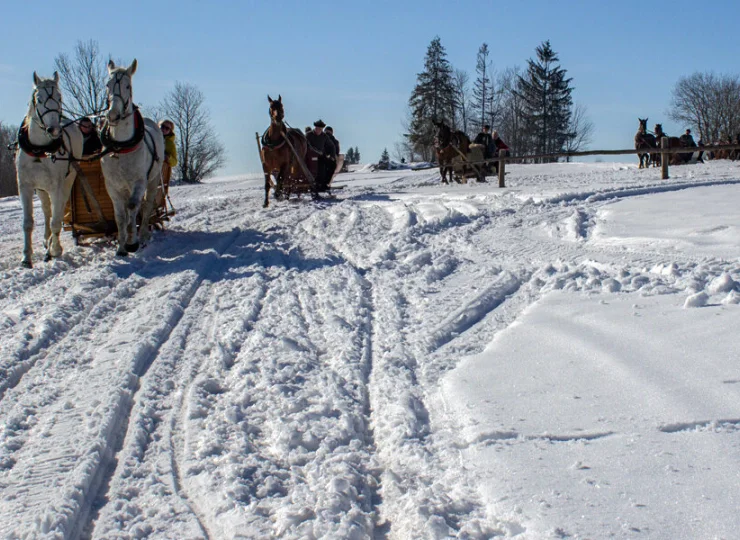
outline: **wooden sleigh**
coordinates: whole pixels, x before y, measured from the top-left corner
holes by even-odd
[[[65,209],[65,215],[63,221],[63,230],[71,231],[77,245],[83,237],[91,237],[112,236],[117,234],[117,228],[112,201],[106,189],[104,178],[99,160],[74,163],[73,167],[77,168],[77,177],[74,183],[70,198]],[[150,229],[165,229],[165,224],[175,213],[167,195],[171,173],[171,169],[168,165],[163,167],[162,180],[156,194],[156,204],[149,225]]]

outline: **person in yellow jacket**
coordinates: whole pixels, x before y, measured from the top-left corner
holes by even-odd
[[[164,136],[165,145],[164,154],[165,152],[162,174],[162,181],[163,193],[159,194],[156,199],[157,203],[157,207],[165,206],[165,199],[168,193],[169,186],[172,168],[176,166],[178,162],[177,149],[175,139],[174,123],[170,120],[165,119],[159,123],[160,128]]]

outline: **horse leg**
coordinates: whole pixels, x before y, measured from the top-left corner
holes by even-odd
[[[29,186],[19,186],[20,198],[23,214],[23,219],[24,243],[23,256],[21,265],[27,268],[32,268],[33,249],[32,244],[32,233],[34,224],[33,215],[33,188]]]
[[[151,236],[149,224],[155,208],[157,190],[160,182],[160,178],[156,178],[151,180],[150,180],[143,204],[141,206],[141,223],[139,231],[139,237],[143,243],[148,242]]]
[[[128,241],[125,242],[124,247],[127,252],[136,252],[139,247],[139,238],[136,220],[142,205],[142,201],[145,194],[146,182],[142,181],[137,183],[126,205],[126,216],[128,237]]]
[[[265,166],[263,160],[263,171],[265,179],[264,189],[265,193],[263,208],[269,208],[269,194],[271,186],[270,174],[267,170],[267,167]]]
[[[43,245],[46,250],[47,248],[47,261],[49,256],[48,252],[50,245],[50,240],[52,232],[51,227],[52,205],[49,193],[43,190],[37,190],[37,194],[41,203],[44,219],[44,240]]]
[[[51,237],[47,236],[47,249],[45,260],[48,261],[53,257],[60,257],[63,252],[63,248],[61,244],[60,237],[65,207],[70,195],[73,184],[77,174],[75,170],[72,170],[65,178],[61,186],[57,188],[53,197],[46,193],[46,198],[51,200],[45,203],[50,207],[49,213],[44,207],[46,231]],[[44,204],[44,198],[41,203]]]

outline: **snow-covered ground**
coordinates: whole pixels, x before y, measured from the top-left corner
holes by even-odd
[[[611,163],[511,166],[505,190],[495,183],[441,186],[436,171],[357,172],[339,176],[335,183],[347,185],[335,201],[278,202],[262,210],[261,178],[214,179],[200,186],[175,186],[170,193],[178,212],[170,226],[138,254],[121,260],[107,240],[76,247],[66,232],[62,259],[42,263],[41,228],[35,230],[36,261],[33,270],[20,269],[22,238],[18,198],[0,199],[0,533],[3,538],[522,538],[736,538],[740,527],[740,167],[731,161],[671,168],[672,180],[660,181],[658,171]]]

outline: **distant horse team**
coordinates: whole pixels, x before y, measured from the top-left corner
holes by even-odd
[[[660,151],[663,137],[667,139],[667,148],[672,149],[682,148],[693,149],[700,147],[711,146],[740,145],[740,133],[734,137],[726,136],[720,141],[705,144],[701,139],[698,144],[694,141],[689,128],[679,137],[669,136],[664,132],[661,124],[656,124],[652,133],[647,130],[647,119],[638,118],[638,129],[634,137],[635,148],[638,152],[639,162],[639,168],[646,168],[650,166],[661,166],[661,155]],[[704,158],[711,159],[729,159],[733,160],[740,159],[740,151],[736,149],[717,148],[717,150],[699,150],[695,161],[703,162]],[[696,150],[690,150],[686,152],[671,153],[670,165],[681,165],[691,161]]]

